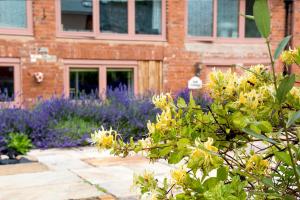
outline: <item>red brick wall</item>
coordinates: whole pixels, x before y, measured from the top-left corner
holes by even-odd
[[[184,21],[186,13],[185,6],[185,0],[167,0],[167,42],[119,41],[112,41],[93,39],[78,39],[56,38],[56,29],[55,0],[33,0],[33,24],[34,36],[14,36],[0,35],[0,57],[13,57],[21,59],[21,80],[24,100],[28,101],[32,101],[39,96],[49,97],[55,94],[63,94],[63,69],[64,71],[63,59],[132,60],[158,60],[163,61],[163,75],[164,91],[175,91],[187,86],[187,81],[194,75],[194,64],[202,59],[203,55],[210,57],[210,53],[205,53],[206,49],[199,51],[195,48],[190,50],[185,41],[185,25]],[[284,5],[282,0],[272,0],[272,40],[275,44],[283,37],[284,19]],[[234,43],[231,49],[228,49],[228,55],[224,55],[228,59],[237,59],[241,60],[249,58],[266,58],[265,49],[258,45],[254,50],[251,43],[240,47]],[[47,63],[42,61],[34,63],[30,63],[30,54],[36,54],[39,47],[47,47],[49,50],[49,54],[57,56],[57,62],[53,63]],[[46,75],[43,83],[37,84],[32,77],[34,72],[42,72]],[[296,7],[295,25],[300,29],[300,2],[297,0]],[[299,35],[300,30],[294,29],[295,34],[294,43],[299,43],[300,36]],[[211,54],[212,59],[216,55],[222,55],[217,50]],[[235,53],[247,51],[239,57],[235,57]],[[204,69],[201,77],[205,79],[206,74]],[[218,44],[213,44],[215,49],[218,49]]]
[[[294,10],[293,31],[293,47],[297,47],[300,48],[300,1],[296,0],[294,4]],[[292,71],[299,75],[300,75],[300,67],[298,66],[292,66]]]

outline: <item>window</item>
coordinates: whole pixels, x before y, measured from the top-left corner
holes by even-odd
[[[240,15],[240,13],[244,13],[248,15],[253,15],[252,9],[255,0],[192,0],[188,0],[188,4],[187,9],[188,9],[187,26],[187,33],[190,38],[194,38],[211,40],[214,38],[224,38],[229,39],[240,38],[259,38],[260,35],[253,20],[249,20]]]
[[[0,102],[7,101],[13,101],[14,99],[14,67],[10,67],[0,66]]]
[[[30,34],[32,33],[31,29],[32,27],[31,4],[31,0],[1,0],[0,3],[0,33],[9,34]]]
[[[198,36],[212,36],[213,32],[213,0],[204,0],[200,1],[194,0],[189,0],[188,3],[188,31],[189,35]]]
[[[135,11],[136,9],[135,16],[135,33],[138,34],[150,34],[157,35],[161,34],[162,25],[161,27],[162,19],[162,4],[161,0],[136,0],[135,3]]]
[[[94,95],[98,96],[99,87],[99,80],[98,69],[81,69],[71,68],[70,71],[70,97],[73,98],[79,97],[83,95]]]
[[[250,38],[257,38],[261,37],[259,32],[254,21],[255,20],[246,19],[245,24],[245,37]],[[246,10],[245,14],[248,15],[253,15],[253,9],[254,1],[256,0],[247,0],[246,3]]]
[[[222,37],[237,38],[238,36],[238,29],[239,9],[239,0],[218,0],[218,4],[217,25],[217,35],[218,37]]]
[[[131,69],[107,69],[107,88],[114,90],[114,89],[119,88],[123,88],[128,89],[128,90],[133,92],[133,70]]]
[[[88,1],[68,0],[61,0],[61,11],[62,29],[65,31],[86,31],[91,32],[93,29],[93,17],[92,10],[93,6],[92,1]]]
[[[137,61],[122,61],[84,60],[65,60],[66,65],[64,82],[65,86],[65,95],[70,97],[74,99],[79,98],[86,95],[94,97],[98,97],[103,95],[105,91],[109,90],[114,90],[118,88],[126,89],[130,92],[135,93],[137,92]]]
[[[128,4],[127,0],[100,0],[100,32],[122,33],[128,33]]]
[[[73,36],[80,37],[91,36],[106,39],[129,39],[152,40],[163,40],[165,37],[165,8],[166,0],[58,0],[57,7],[58,5],[58,34],[61,36]]]

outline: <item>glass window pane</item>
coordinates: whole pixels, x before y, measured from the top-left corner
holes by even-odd
[[[217,23],[217,36],[220,37],[233,38],[237,38],[238,36],[238,30],[239,10],[239,1],[237,0],[218,0],[218,4]]]
[[[0,101],[12,101],[14,98],[14,68],[12,67],[0,67]]]
[[[100,0],[100,32],[117,33],[128,33],[128,4],[127,0]]]
[[[188,0],[188,34],[194,36],[212,36],[213,30],[213,0]]]
[[[111,89],[113,90],[117,88],[127,88],[128,90],[133,92],[133,70],[131,69],[108,69],[107,72],[107,89]]]
[[[92,11],[93,9],[92,0],[61,0],[61,25],[63,30],[66,31],[88,31],[88,32],[93,30],[93,16]]]
[[[162,4],[161,0],[136,0],[135,3],[135,32],[138,34],[150,34],[157,35],[161,34],[161,29],[162,9]]]
[[[260,38],[261,36],[257,28],[254,20],[246,19],[245,26],[245,37],[250,38]],[[255,0],[246,0],[246,15],[253,15],[253,7]]]
[[[70,98],[74,98],[86,95],[92,95],[97,97],[98,96],[99,86],[99,76],[98,69],[70,69]]]
[[[26,4],[26,0],[1,0],[0,3],[0,27],[3,28],[26,28],[27,26],[27,15]]]

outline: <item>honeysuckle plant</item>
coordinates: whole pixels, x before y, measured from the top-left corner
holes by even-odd
[[[152,161],[163,159],[177,167],[170,172],[170,179],[157,180],[154,174],[150,172],[135,176],[134,184],[140,188],[142,199],[212,200],[269,199],[300,199],[300,150],[299,146],[300,128],[300,89],[294,86],[295,80],[294,74],[284,76],[275,74],[275,61],[280,58],[283,63],[299,65],[299,49],[283,51],[290,40],[290,36],[284,38],[272,56],[269,37],[270,33],[270,18],[267,0],[256,0],[254,6],[254,19],[261,34],[266,40],[270,56],[270,67],[258,65],[245,69],[245,73],[241,77],[229,71],[225,73],[218,71],[211,72],[208,87],[213,102],[205,108],[196,104],[191,95],[189,102],[179,98],[176,103],[169,93],[153,97],[153,104],[162,111],[153,122],[148,122],[148,137],[142,140],[125,143],[119,135],[112,130],[101,130],[95,133],[92,138],[99,149],[110,149],[113,154],[120,156],[127,156],[133,153],[141,152]]]

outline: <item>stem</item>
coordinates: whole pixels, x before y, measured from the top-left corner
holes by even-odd
[[[266,42],[268,48],[269,56],[271,61],[272,73],[273,77],[273,81],[276,93],[277,93],[277,80],[275,72],[275,63],[273,59],[272,53],[271,52],[271,48],[269,39],[267,39]]]
[[[287,147],[290,157],[292,165],[293,170],[295,174],[296,179],[298,187],[298,191],[300,191],[300,183],[299,176],[296,169],[296,166],[293,156],[290,146],[290,141],[288,136],[288,132],[286,126],[284,126],[285,135],[286,137]]]
[[[223,131],[223,133],[227,134],[226,131],[221,125],[216,118],[213,112],[210,107],[211,106],[207,106],[208,109],[212,116],[214,120],[222,131]]]
[[[176,184],[173,184],[166,193],[166,196],[169,192],[170,194],[170,191],[174,188]]]
[[[288,131],[285,124],[284,123],[283,117],[282,104],[280,104],[279,108],[279,112],[281,120],[281,124],[284,128],[284,130],[286,138],[287,146],[287,150],[288,150],[292,165],[293,170],[295,174],[296,182],[297,180],[298,191],[300,191],[300,183],[299,176],[296,169],[296,165],[293,156],[290,146],[290,142],[288,134]],[[275,65],[271,51],[270,42],[268,38],[266,41],[266,42],[268,49],[269,55],[271,62],[272,71],[274,84],[276,94],[276,96],[278,92],[277,83],[275,69]]]

